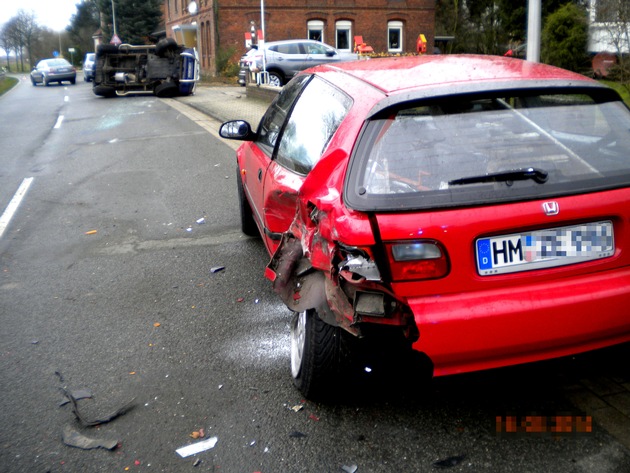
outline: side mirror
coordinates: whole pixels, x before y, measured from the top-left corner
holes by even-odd
[[[337,54],[336,51],[332,50],[327,50],[326,52],[326,56],[331,57],[335,56]]]
[[[241,120],[232,120],[234,121],[229,121],[222,124],[219,130],[219,134],[222,138],[245,141],[253,141],[257,135],[252,131],[251,126],[247,121]]]

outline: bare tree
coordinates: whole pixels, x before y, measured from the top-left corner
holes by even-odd
[[[23,54],[23,49],[26,48],[28,55],[29,66],[32,67],[33,63],[32,48],[33,44],[38,28],[35,18],[35,12],[27,12],[21,9],[17,12],[17,22],[20,34],[20,54],[22,62],[22,68],[24,71]]]
[[[599,33],[598,38],[600,42],[604,43],[616,54],[619,66],[618,69],[620,75],[619,79],[626,87],[630,87],[630,2],[627,0],[597,0],[594,13],[595,18],[591,18],[595,21],[595,32]]]
[[[4,50],[6,54],[7,66],[9,72],[11,72],[10,55],[11,50],[13,49],[13,45],[10,31],[10,27],[9,23],[5,23],[0,30],[0,47]]]

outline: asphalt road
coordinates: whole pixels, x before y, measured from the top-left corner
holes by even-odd
[[[260,240],[243,237],[239,230],[233,150],[164,101],[152,97],[96,98],[81,80],[76,86],[33,87],[26,81],[0,100],[0,213],[25,177],[33,177],[32,184],[0,241],[0,472],[214,471],[229,472],[390,472],[460,471],[469,472],[629,472],[630,451],[594,422],[590,432],[576,433],[575,422],[590,415],[569,402],[566,394],[577,381],[613,368],[627,371],[628,346],[573,358],[436,380],[421,393],[373,380],[339,391],[335,402],[319,403],[303,400],[290,381],[288,339],[290,315],[270,289],[262,274],[268,258]],[[99,427],[81,427],[61,390],[90,390],[93,398],[76,401],[80,414],[89,418],[101,418],[133,400],[133,408]],[[117,448],[88,450],[64,445],[61,433],[69,426],[86,437],[116,441]],[[190,435],[201,430],[218,441],[213,448],[184,459],[175,450],[196,442]],[[549,422],[535,433],[508,433],[502,421],[527,418]],[[549,433],[559,415],[574,421],[572,433]]]

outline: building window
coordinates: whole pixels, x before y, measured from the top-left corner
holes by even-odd
[[[400,21],[388,21],[388,52],[402,52],[403,30],[403,23]]]
[[[336,49],[344,51],[351,51],[351,22],[344,20],[342,21],[336,21]]]
[[[324,42],[324,22],[320,20],[311,20],[307,22],[307,38],[313,40]]]

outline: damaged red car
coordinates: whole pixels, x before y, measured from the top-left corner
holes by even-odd
[[[586,77],[554,67],[504,57],[447,55],[381,59],[320,66],[297,75],[278,95],[255,130],[244,120],[223,123],[220,136],[245,141],[237,152],[237,179],[243,232],[261,236],[271,257],[266,276],[293,314],[291,341],[291,371],[295,384],[307,397],[325,392],[355,348],[362,345],[362,355],[385,356],[394,352],[403,366],[405,358],[428,361],[433,376],[442,376],[558,357],[630,341],[630,111],[614,91]]]

